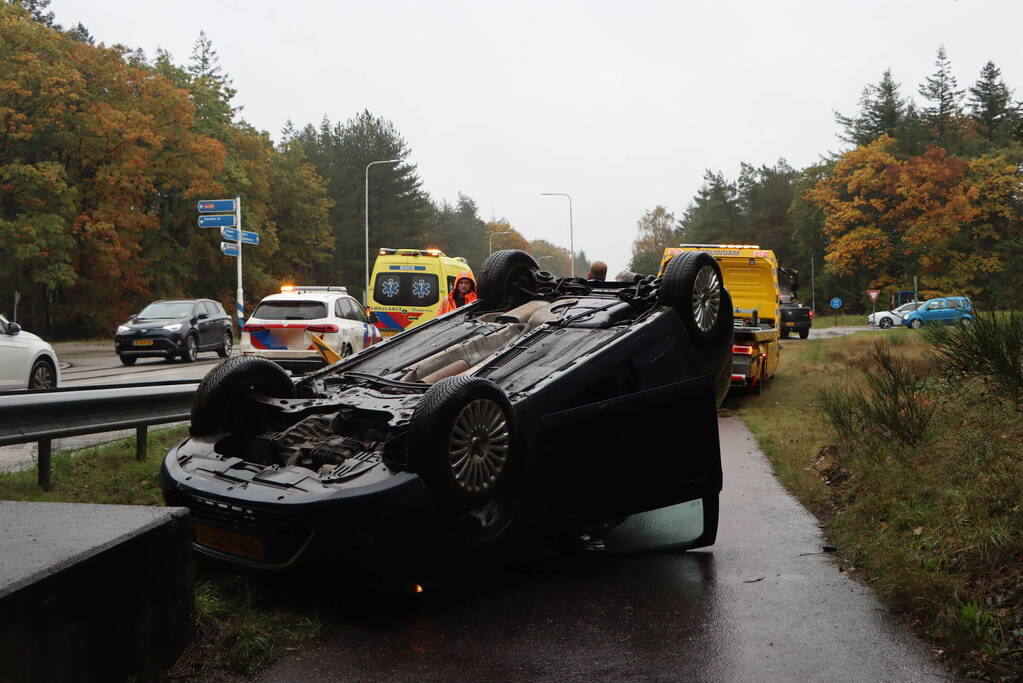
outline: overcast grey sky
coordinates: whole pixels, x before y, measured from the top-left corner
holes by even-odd
[[[570,192],[574,203],[576,248],[608,262],[613,273],[626,266],[640,215],[661,203],[680,217],[708,167],[735,178],[741,161],[767,165],[782,157],[799,168],[840,147],[832,111],[853,112],[864,84],[877,82],[888,67],[907,95],[932,71],[937,46],[944,43],[961,88],[974,83],[984,63],[991,58],[1023,98],[1023,58],[1019,47],[1023,2],[966,0],[754,2],[591,2],[462,0],[338,2],[240,0],[156,2],[149,0],[53,0],[51,8],[65,27],[81,20],[100,42],[143,48],[150,57],[161,46],[184,64],[201,29],[207,32],[236,88],[245,120],[277,137],[287,118],[300,125],[322,119],[343,120],[365,108],[394,122],[408,142],[428,193],[454,201],[461,190],[477,200],[484,218],[504,217],[529,238],[545,238],[568,247],[568,211],[564,198],[540,198],[540,192]]]

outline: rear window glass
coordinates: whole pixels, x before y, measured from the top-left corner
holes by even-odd
[[[266,320],[310,320],[327,318],[327,308],[324,302],[313,301],[285,301],[265,301],[260,303],[251,317]]]
[[[374,300],[381,305],[399,306],[425,307],[434,305],[439,299],[438,288],[438,277],[433,274],[389,272],[377,274],[374,286]]]

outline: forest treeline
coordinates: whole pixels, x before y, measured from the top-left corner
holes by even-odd
[[[477,271],[487,255],[492,233],[494,248],[521,248],[542,259],[543,268],[567,275],[571,259],[567,249],[542,240],[529,241],[505,220],[483,220],[473,199],[461,193],[454,203],[432,199],[424,190],[408,145],[391,121],[367,111],[343,121],[284,127],[279,143],[247,123],[234,103],[236,93],[209,39],[201,33],[188,63],[179,65],[166,50],[151,56],[124,46],[99,46],[82,23],[66,30],[55,24],[48,0],[0,0],[0,312],[12,316],[16,291],[21,298],[16,314],[25,327],[51,338],[109,336],[115,326],[152,299],[180,297],[213,297],[233,309],[236,278],[233,258],[221,254],[219,231],[197,228],[197,200],[241,196],[243,228],[260,233],[260,246],[244,248],[245,310],[285,282],[346,285],[355,296],[362,296],[364,276],[364,173],[369,161],[403,159],[402,164],[373,166],[370,172],[370,247],[435,247],[466,258]],[[586,257],[577,253],[577,269]]]
[[[960,89],[944,47],[939,47],[934,71],[916,89],[919,100],[905,93],[889,70],[861,92],[858,111],[850,114],[834,113],[841,140],[851,146],[843,152],[822,154],[819,162],[802,169],[792,168],[784,159],[759,167],[744,163],[734,181],[719,171],[706,171],[702,186],[679,218],[660,205],[640,218],[631,261],[632,270],[648,272],[655,268],[664,246],[677,243],[757,243],[776,252],[781,263],[803,271],[804,300],[810,301],[807,275],[814,257],[818,307],[824,297],[838,296],[859,310],[869,306],[865,289],[882,288],[884,304],[895,290],[911,289],[917,276],[922,296],[967,295],[986,309],[1019,308],[1023,303],[1023,189],[1020,164],[1023,160],[1023,112],[994,62],[985,63],[973,85]]]

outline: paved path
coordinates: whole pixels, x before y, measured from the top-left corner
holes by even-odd
[[[718,544],[703,551],[620,558],[586,555],[559,558],[553,565],[529,573],[509,572],[467,579],[458,592],[439,595],[427,593],[402,608],[383,601],[342,609],[325,644],[284,660],[254,679],[258,681],[514,681],[937,681],[949,678],[925,645],[896,623],[867,588],[841,573],[832,557],[820,551],[824,542],[815,519],[780,487],[749,431],[738,417],[720,420],[725,477]]]

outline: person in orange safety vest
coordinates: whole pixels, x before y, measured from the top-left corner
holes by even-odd
[[[476,285],[474,280],[469,272],[463,271],[458,275],[453,289],[443,301],[439,310],[438,315],[443,315],[455,310],[459,307],[477,300]]]

